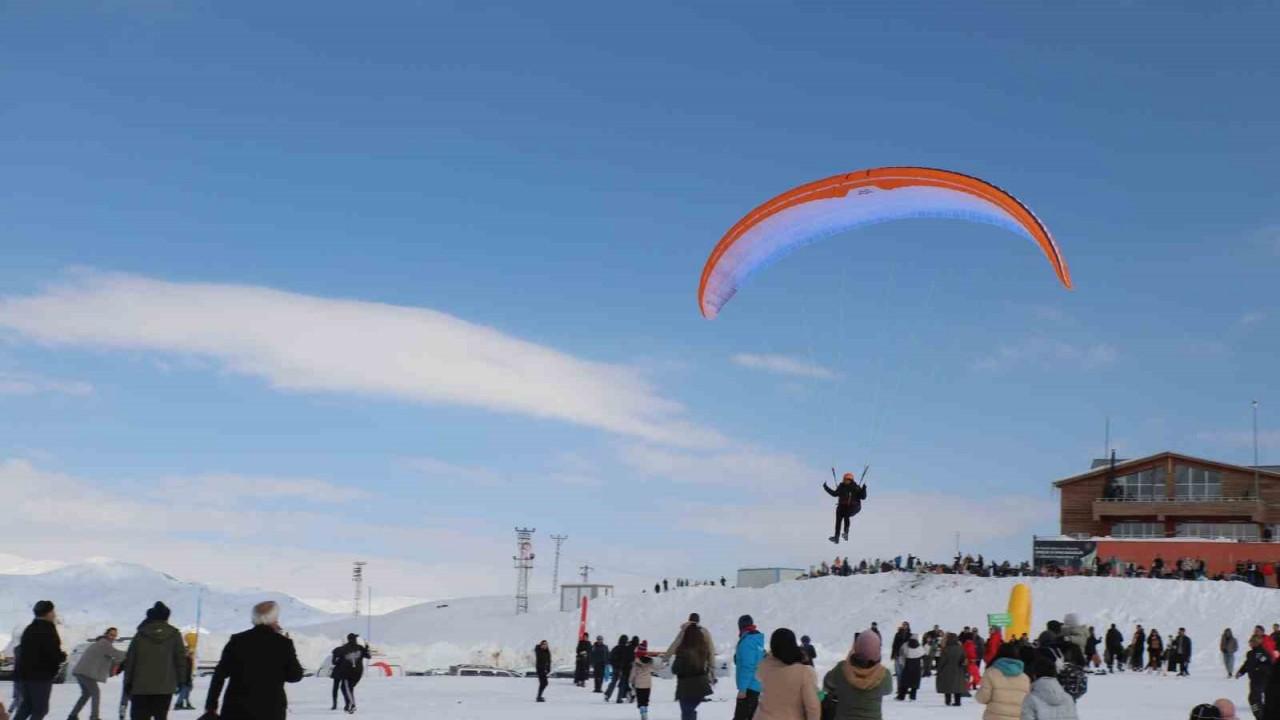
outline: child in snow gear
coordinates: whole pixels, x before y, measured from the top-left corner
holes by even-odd
[[[867,489],[865,483],[861,485],[857,484],[853,473],[845,473],[840,483],[833,490],[824,481],[823,488],[830,496],[837,498],[835,532],[829,540],[834,543],[838,544],[841,537],[847,542],[851,519],[861,511],[861,502],[867,498]],[[834,479],[835,473],[834,467],[832,473]]]
[[[648,653],[647,641],[641,641],[635,652],[635,661],[632,666],[629,681],[634,693],[641,720],[648,720],[648,711],[654,667],[653,660]]]
[[[543,694],[549,683],[548,678],[551,672],[551,657],[548,642],[544,639],[534,648],[535,662],[535,671],[538,681],[538,689],[536,697],[536,702],[545,702]]]

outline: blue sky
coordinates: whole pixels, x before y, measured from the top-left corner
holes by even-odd
[[[730,574],[739,565],[812,563],[827,556],[828,501],[818,487],[829,467],[872,465],[872,495],[853,555],[947,554],[958,531],[966,548],[998,556],[1025,557],[1031,533],[1056,530],[1049,481],[1081,470],[1102,448],[1105,416],[1123,455],[1171,449],[1247,462],[1250,399],[1263,401],[1264,462],[1280,450],[1274,422],[1280,251],[1280,116],[1273,34],[1280,12],[1270,4],[1119,3],[853,4],[458,4],[177,3],[121,0],[86,10],[74,3],[10,3],[0,24],[0,243],[0,477],[17,489],[30,527],[13,552],[37,560],[108,554],[230,584],[275,585],[302,595],[344,597],[345,562],[361,555],[387,593],[426,596],[509,591],[512,525],[570,534],[565,564],[588,561],[626,587],[657,576]],[[795,184],[844,171],[890,164],[941,166],[981,176],[1020,195],[1052,230],[1071,266],[1077,290],[1062,292],[1034,245],[994,228],[931,220],[871,227],[803,250],[756,278],[713,323],[699,317],[694,292],[706,253],[744,211]],[[549,563],[539,563],[535,583],[549,585]]]

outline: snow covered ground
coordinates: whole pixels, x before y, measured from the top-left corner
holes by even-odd
[[[508,720],[637,720],[638,714],[632,705],[603,704],[599,695],[572,686],[570,680],[554,680],[547,692],[548,703],[535,705],[536,679],[430,677],[418,678],[368,679],[359,686],[359,717],[369,720]],[[1247,691],[1245,681],[1227,681],[1212,668],[1202,667],[1190,678],[1121,675],[1091,678],[1090,692],[1079,704],[1081,720],[1182,720],[1195,704],[1226,696],[1243,709]],[[925,685],[917,703],[899,703],[887,698],[885,718],[909,720],[940,717],[980,719],[981,707],[968,701],[961,709],[945,708],[929,683]],[[309,678],[289,688],[291,718],[334,718],[342,715],[329,710],[330,680]],[[660,680],[654,690],[650,716],[654,720],[677,720],[679,709],[671,699],[673,686]],[[730,680],[720,682],[717,702],[703,705],[699,717],[721,720],[732,715]],[[56,686],[49,718],[65,718],[78,693],[73,685]],[[119,678],[110,683],[103,696],[114,704],[120,693]],[[201,680],[193,697],[197,706],[203,705],[208,681]],[[194,719],[198,712],[173,713],[170,717]],[[10,688],[3,682],[0,689],[7,699]],[[114,712],[103,712],[104,717],[115,717]]]

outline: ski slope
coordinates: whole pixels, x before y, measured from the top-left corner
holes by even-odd
[[[700,613],[723,654],[732,650],[738,615],[751,614],[765,634],[782,625],[811,636],[822,658],[833,659],[845,654],[855,633],[877,622],[886,636],[904,619],[920,632],[935,624],[949,630],[986,625],[986,614],[1005,611],[1010,590],[1019,580],[1031,585],[1034,605],[1033,627],[1040,630],[1047,621],[1073,612],[1101,633],[1113,622],[1129,636],[1137,623],[1168,636],[1184,626],[1195,643],[1195,665],[1217,669],[1217,639],[1226,626],[1243,639],[1253,625],[1280,622],[1280,593],[1236,583],[1097,578],[1051,578],[994,579],[963,576],[891,573],[840,578],[834,577],[784,583],[761,589],[691,588],[601,600],[591,606],[589,632],[614,642],[619,634],[638,635],[655,647],[667,644],[691,611]],[[558,612],[557,599],[545,595],[531,598],[529,615],[515,616],[512,598],[476,598],[428,603],[372,618],[373,644],[399,660],[406,668],[419,669],[462,663],[486,663],[519,669],[532,666],[532,647],[542,639],[550,640],[555,664],[570,663],[578,615]],[[293,629],[294,638],[318,658],[349,631],[366,632],[347,620]]]

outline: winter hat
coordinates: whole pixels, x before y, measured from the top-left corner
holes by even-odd
[[[149,621],[154,621],[167,622],[171,614],[170,610],[163,602],[157,601],[146,613],[146,619]]]
[[[740,632],[754,625],[754,622],[752,618],[749,614],[744,614],[738,618],[737,624]]]
[[[810,642],[810,637],[806,635],[802,635],[800,640],[801,644],[809,644]]]
[[[36,617],[42,617],[55,610],[54,602],[47,600],[40,600],[33,605],[33,615]]]
[[[349,633],[347,636],[347,641],[350,643],[355,643],[359,636],[355,633]]]
[[[1078,615],[1074,613],[1067,613],[1064,618],[1064,624],[1070,626],[1077,626],[1081,624],[1079,620]]]
[[[1048,631],[1056,635],[1062,634],[1062,623],[1056,620],[1052,620],[1047,623],[1047,627]]]
[[[695,612],[689,614],[688,622],[696,624],[700,622],[700,615]]]
[[[637,647],[635,655],[639,658],[647,656],[647,641],[641,641]]]
[[[882,649],[880,636],[871,630],[867,630],[859,634],[856,638],[853,647],[853,656],[855,660],[880,662]]]
[[[1218,720],[1222,718],[1222,714],[1216,706],[1208,704],[1199,704],[1192,709],[1190,716],[1190,720]]]

